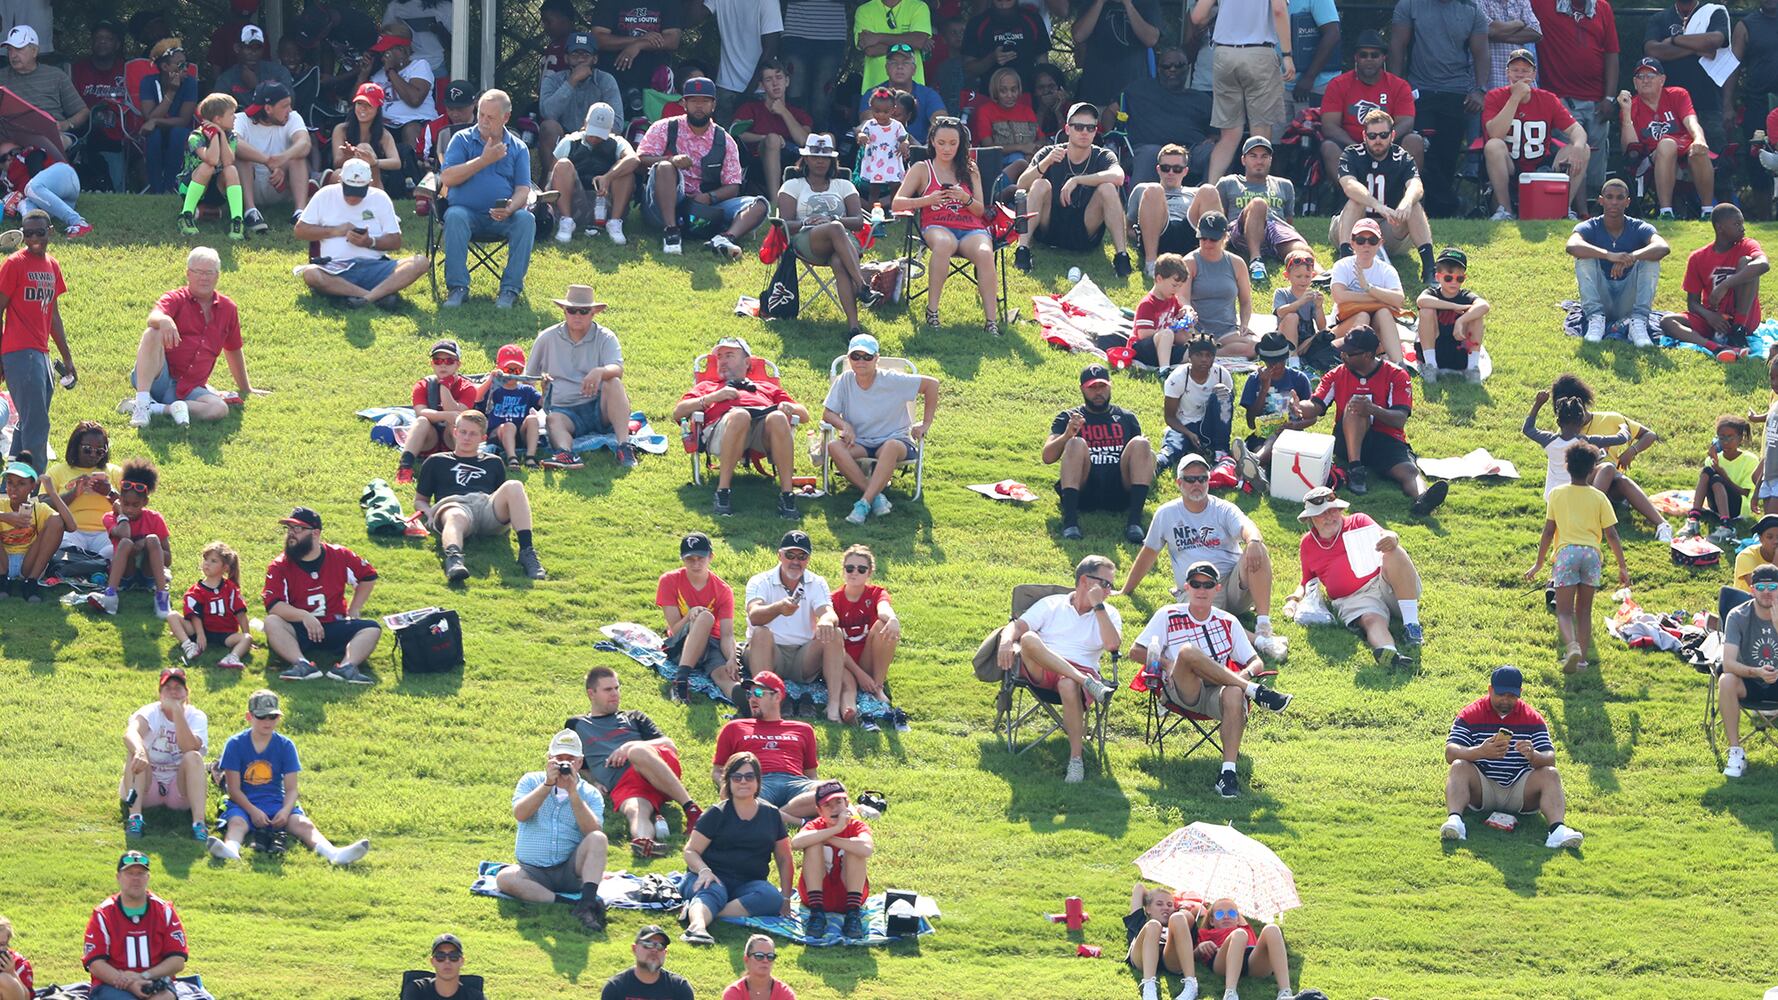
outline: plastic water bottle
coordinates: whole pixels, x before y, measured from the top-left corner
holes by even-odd
[[[1267,272],[1264,263],[1257,256],[1251,263],[1249,268],[1250,278],[1252,282],[1260,282],[1266,280]]]
[[[594,207],[594,221],[595,225],[602,226],[606,224],[609,208],[609,200],[605,195],[600,195],[595,198]]]
[[[1082,270],[1078,267],[1071,267],[1067,274],[1067,279],[1071,285],[1079,282],[1082,277]]]
[[[670,831],[665,818],[657,814],[654,820],[655,839],[659,842],[664,842],[670,838]]]

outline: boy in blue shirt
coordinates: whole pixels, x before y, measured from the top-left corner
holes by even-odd
[[[519,436],[522,431],[525,450],[524,466],[531,468],[539,467],[538,450],[542,396],[533,384],[518,379],[523,375],[527,360],[524,350],[516,344],[506,344],[497,351],[496,366],[501,376],[489,380],[482,406],[487,415],[489,437],[497,441],[509,468],[517,469],[521,466],[517,448]]]
[[[249,696],[247,716],[248,728],[228,739],[220,759],[228,802],[221,819],[225,837],[210,836],[205,846],[211,855],[222,860],[239,860],[241,844],[250,830],[286,831],[333,865],[346,865],[361,859],[369,850],[369,839],[362,839],[343,848],[333,846],[297,804],[300,763],[294,743],[277,732],[282,716],[278,694],[262,689]]]
[[[1283,429],[1301,429],[1306,425],[1288,419],[1290,402],[1308,399],[1313,388],[1302,371],[1287,366],[1293,347],[1283,334],[1274,331],[1261,338],[1256,352],[1262,367],[1247,378],[1239,401],[1250,433],[1233,441],[1238,476],[1260,493],[1268,492],[1272,448]],[[1260,432],[1260,419],[1271,417],[1266,431]]]

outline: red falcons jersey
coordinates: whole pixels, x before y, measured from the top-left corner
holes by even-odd
[[[347,607],[346,589],[376,578],[376,572],[369,563],[344,546],[323,544],[320,565],[314,572],[306,571],[282,553],[268,566],[262,599],[268,611],[277,603],[283,602],[314,615],[322,623],[344,619]]]
[[[82,964],[89,969],[95,961],[103,960],[120,971],[144,972],[173,955],[188,956],[188,944],[182,923],[172,903],[147,894],[147,912],[135,920],[125,916],[117,896],[110,897],[93,910],[86,929]],[[92,984],[97,987],[100,981],[95,977]]]
[[[232,633],[239,629],[237,614],[247,611],[239,586],[224,576],[219,587],[213,590],[200,580],[189,588],[184,597],[183,618],[198,619],[205,632]]]
[[[1517,106],[1504,139],[1511,159],[1515,161],[1519,172],[1537,170],[1555,155],[1557,148],[1554,141],[1575,123],[1575,119],[1558,97],[1546,90],[1532,88],[1528,98]],[[1497,116],[1505,107],[1511,95],[1511,87],[1503,86],[1489,91],[1485,97],[1482,119],[1485,123]]]

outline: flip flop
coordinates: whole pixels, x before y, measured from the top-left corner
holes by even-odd
[[[706,931],[696,931],[686,930],[680,937],[681,941],[689,944],[709,946],[715,944],[715,939]]]

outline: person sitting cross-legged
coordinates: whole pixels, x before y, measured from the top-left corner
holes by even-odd
[[[373,186],[370,165],[361,159],[351,159],[341,165],[338,182],[319,189],[299,215],[293,231],[297,241],[318,241],[320,253],[313,262],[298,269],[299,276],[316,294],[336,299],[346,308],[360,308],[369,303],[389,310],[400,306],[399,292],[424,276],[430,264],[425,256],[416,254],[398,260],[388,255],[402,247],[401,225],[389,194]]]
[[[463,559],[463,542],[468,536],[504,534],[509,529],[516,533],[518,546],[517,561],[527,576],[536,581],[548,577],[533,546],[531,504],[522,481],[506,478],[506,465],[498,454],[484,454],[480,448],[486,439],[487,416],[477,409],[459,412],[454,423],[455,446],[452,451],[431,455],[421,467],[416,482],[416,513],[439,533],[445,577],[454,584],[465,580],[470,573]]]
[[[798,885],[806,911],[803,929],[804,937],[819,939],[826,936],[829,912],[843,912],[842,936],[851,941],[860,941],[867,935],[861,907],[869,894],[868,863],[874,852],[874,840],[869,826],[853,811],[844,785],[835,779],[823,782],[814,794],[820,813],[806,823],[790,840],[791,850],[801,854],[802,862]]]
[[[603,798],[596,787],[579,776],[585,760],[582,739],[573,729],[562,729],[549,742],[543,770],[528,772],[519,779],[512,796],[512,812],[517,824],[515,855],[517,863],[501,868],[494,881],[500,892],[533,903],[554,903],[558,893],[579,892],[580,898],[570,913],[591,933],[601,933],[606,927],[606,906],[597,891],[607,865],[608,839],[602,828]]]
[[[346,547],[322,542],[322,519],[314,509],[299,506],[279,522],[285,527],[284,551],[268,565],[262,599],[267,612],[265,634],[269,650],[291,666],[278,676],[285,681],[310,681],[324,676],[354,684],[373,684],[375,679],[361,669],[381,639],[381,624],[359,616],[378,579],[373,566]],[[323,649],[342,649],[342,656],[335,666],[325,672],[307,657]],[[353,588],[349,604],[344,593],[348,584]]]
[[[268,690],[258,690],[248,698],[246,717],[248,727],[226,741],[218,766],[222,775],[227,802],[220,819],[224,836],[209,836],[205,847],[211,856],[224,861],[239,860],[242,843],[250,832],[261,834],[288,833],[334,866],[344,866],[362,859],[370,848],[370,841],[364,838],[343,847],[335,847],[297,803],[301,765],[294,742],[277,732],[283,716],[278,695]]]
[[[831,385],[824,404],[823,420],[837,429],[826,450],[835,468],[862,494],[847,517],[849,523],[862,524],[872,515],[883,517],[893,507],[883,493],[900,462],[916,457],[930,429],[938,405],[939,385],[937,378],[878,368],[879,344],[875,337],[861,332],[852,337],[848,346],[848,367]],[[906,404],[918,396],[924,401],[923,419],[915,425],[910,418]],[[862,457],[876,460],[868,478],[859,462]]]
[[[1740,346],[1761,323],[1760,280],[1771,266],[1758,241],[1746,236],[1745,218],[1739,206],[1726,202],[1711,213],[1714,240],[1689,254],[1682,285],[1687,297],[1687,312],[1665,314],[1660,323],[1662,333],[1675,339],[1705,347],[1714,354],[1729,346]]]
[[[1540,713],[1522,700],[1523,674],[1518,668],[1506,664],[1492,671],[1488,693],[1464,708],[1454,719],[1444,752],[1449,768],[1445,792],[1448,816],[1440,830],[1442,840],[1466,840],[1467,833],[1462,812],[1483,809],[1512,817],[1539,810],[1550,824],[1545,846],[1553,850],[1581,846],[1584,834],[1566,825],[1566,801],[1563,783],[1554,765],[1555,755],[1547,724]]]
[[[649,716],[637,710],[621,711],[621,681],[612,667],[593,667],[586,676],[586,693],[591,711],[565,720],[563,727],[581,736],[583,750],[582,772],[628,821],[633,853],[642,859],[658,856],[658,832],[664,828],[659,811],[668,800],[679,804],[685,815],[685,832],[690,833],[702,811],[680,780],[681,768],[676,745]]]

